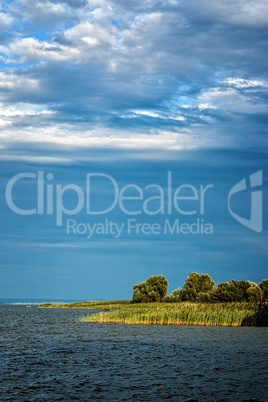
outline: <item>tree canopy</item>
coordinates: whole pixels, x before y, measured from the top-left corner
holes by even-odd
[[[160,276],[153,276],[149,277],[146,281],[140,283],[133,286],[133,294],[132,301],[137,303],[146,302],[158,302],[162,301],[167,294],[168,286],[168,282],[164,276],[158,275]]]
[[[205,294],[209,292],[214,288],[215,284],[215,283],[208,274],[199,274],[195,272],[191,272],[193,273],[189,273],[182,290],[182,300],[189,301],[195,301],[199,293]]]
[[[188,276],[182,289],[178,288],[172,291],[171,294],[167,295],[168,286],[168,282],[165,276],[158,275],[149,277],[146,281],[140,283],[133,286],[133,294],[132,301],[136,303],[159,302],[179,302],[184,301],[205,303],[222,302],[220,303],[235,302],[246,302],[258,304],[259,303],[268,304],[268,279],[264,279],[259,285],[253,282],[242,280],[232,280],[220,283],[215,287],[215,283],[208,274],[200,274],[192,271]]]

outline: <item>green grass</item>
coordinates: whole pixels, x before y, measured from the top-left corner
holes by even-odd
[[[217,303],[213,304],[205,303],[191,303],[187,302],[179,303],[145,303],[137,304],[127,300],[120,300],[116,301],[92,301],[71,303],[57,304],[46,303],[39,306],[41,308],[76,308],[99,309],[111,309],[111,312],[101,312],[97,314],[84,316],[80,318],[81,322],[118,323],[131,324],[141,324],[148,325],[152,324],[167,325],[192,325],[215,326],[268,326],[268,315],[267,306],[260,308],[248,303]]]
[[[212,304],[190,303],[150,303],[139,305],[135,304],[125,305],[123,309],[118,309],[109,313],[103,312],[92,315],[88,315],[80,318],[81,322],[121,323],[128,324],[141,324],[148,325],[152,324],[165,325],[192,325],[215,326],[242,326],[246,321],[249,326],[255,313],[257,308],[245,303]]]

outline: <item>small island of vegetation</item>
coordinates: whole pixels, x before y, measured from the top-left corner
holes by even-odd
[[[259,285],[252,282],[243,280],[239,281],[233,280],[216,285],[208,274],[199,274],[194,272],[189,274],[182,289],[175,289],[168,295],[168,282],[164,276],[152,276],[139,284],[133,286],[133,295],[132,300],[106,301],[90,301],[56,305],[48,303],[38,306],[45,308],[78,308],[103,309],[103,311],[96,314],[91,314],[80,318],[81,322],[121,323],[130,324],[189,325],[220,326],[268,326],[268,279],[264,279]]]

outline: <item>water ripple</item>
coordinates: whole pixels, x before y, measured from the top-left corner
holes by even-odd
[[[267,384],[268,373],[267,328],[234,328],[212,327],[170,326],[147,326],[116,324],[78,323],[77,318],[88,310],[66,310],[27,308],[23,306],[2,306],[0,308],[0,333],[1,401],[66,401],[73,400],[86,401],[90,400],[113,401],[162,401],[167,399],[175,401],[228,401],[233,400],[267,402],[268,389]]]

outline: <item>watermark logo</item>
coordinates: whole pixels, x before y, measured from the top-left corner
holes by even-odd
[[[214,187],[212,183],[206,185],[202,184],[195,185],[187,183],[181,183],[176,186],[173,182],[172,172],[168,170],[161,187],[160,183],[152,183],[142,186],[134,183],[130,183],[123,186],[112,176],[102,173],[87,173],[82,187],[74,183],[60,184],[54,183],[54,174],[41,171],[35,173],[27,172],[18,174],[11,178],[7,184],[5,194],[7,204],[11,211],[19,215],[53,215],[57,227],[63,227],[67,222],[67,234],[84,235],[89,239],[94,235],[111,235],[116,238],[120,237],[123,232],[129,235],[146,235],[201,234],[213,234],[213,225],[205,220],[205,215],[209,206],[220,208],[218,204],[212,204]],[[262,232],[263,204],[262,179],[262,169],[250,175],[248,179],[250,183],[247,187],[246,177],[234,185],[228,193],[228,207],[230,215],[244,226],[258,233]],[[233,196],[239,193],[250,198],[250,217],[248,218],[235,212]],[[23,190],[26,179],[32,190],[24,203],[17,195]],[[80,222],[73,218],[81,213],[80,217],[91,216],[90,222]],[[120,224],[110,218],[117,216],[122,220]],[[225,196],[222,201],[226,207]],[[94,219],[105,218],[98,221]],[[250,190],[249,196],[246,190]],[[136,217],[141,219],[131,219]],[[156,221],[152,221],[156,217]]]
[[[102,173],[90,173],[86,174],[85,185],[82,187],[72,183],[65,185],[53,184],[54,175],[51,173],[45,174],[42,170],[36,173],[20,173],[11,178],[7,184],[6,189],[5,196],[7,204],[12,211],[19,215],[56,215],[56,226],[63,226],[64,216],[75,216],[81,212],[91,216],[105,215],[112,212],[116,207],[124,215],[128,216],[145,215],[149,216],[160,215],[171,215],[174,213],[183,216],[203,216],[205,213],[205,199],[207,191],[213,188],[213,184],[195,186],[186,183],[174,188],[172,181],[172,172],[168,170],[167,175],[166,185],[163,187],[155,183],[151,183],[143,188],[136,184],[131,183],[126,185],[121,188],[119,184],[112,176]],[[17,186],[23,184],[25,179],[30,179],[36,189],[35,193],[34,208],[23,208],[16,204],[13,196]],[[110,191],[107,197],[108,206],[102,207],[104,198],[98,190],[109,185]],[[67,207],[66,202],[71,195],[75,197],[76,203],[73,208]],[[153,196],[150,191],[154,192]]]
[[[262,220],[263,202],[263,198],[262,191],[255,188],[262,186],[262,170],[256,172],[249,177],[251,192],[251,211],[249,219],[244,218],[232,211],[231,206],[230,200],[233,195],[243,191],[247,190],[247,186],[245,178],[234,185],[230,191],[228,197],[228,208],[230,213],[238,222],[252,230],[259,233],[262,232]]]

